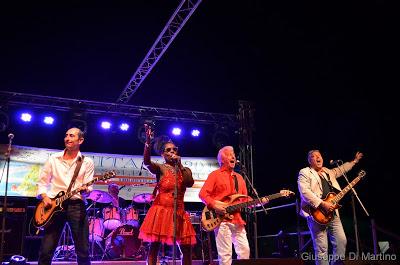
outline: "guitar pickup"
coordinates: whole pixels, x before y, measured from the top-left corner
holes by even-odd
[[[211,219],[211,213],[210,215],[211,211],[209,211],[205,212],[206,221],[207,220]]]

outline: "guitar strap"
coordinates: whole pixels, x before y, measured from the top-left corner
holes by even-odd
[[[238,193],[238,182],[236,174],[233,174],[235,185],[236,192]]]
[[[69,193],[75,181],[80,170],[81,166],[83,162],[84,157],[82,154],[82,156],[78,158],[76,167],[74,173],[73,177],[68,188],[67,193]]]

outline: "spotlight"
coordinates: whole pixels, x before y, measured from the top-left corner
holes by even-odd
[[[181,135],[182,129],[177,127],[174,127],[172,130],[172,134],[176,136],[177,136]]]
[[[43,120],[44,123],[48,125],[52,125],[54,122],[54,118],[51,116],[45,116]]]
[[[32,118],[32,115],[29,113],[22,113],[20,117],[20,119],[24,122],[31,122]]]
[[[139,123],[139,125],[137,129],[137,136],[140,142],[145,143],[146,139],[145,129],[144,124],[150,125],[153,131],[155,127],[155,121],[149,118],[145,118],[147,119],[141,119]]]
[[[23,256],[17,255],[13,255],[12,257],[11,255],[10,261],[6,263],[2,263],[4,264],[15,265],[23,265],[27,264],[26,261],[26,260]]]
[[[87,122],[87,113],[81,110],[72,110],[70,120],[68,124],[68,129],[71,128],[75,127],[80,129],[86,136],[88,127]]]
[[[129,127],[130,127],[128,123],[121,123],[119,127],[120,129],[120,130],[124,131],[128,131]]]
[[[74,128],[72,127],[79,128],[85,135],[87,132],[87,122],[85,120],[77,119],[73,119],[69,122],[68,127],[69,128]]]
[[[108,121],[102,121],[101,123],[101,127],[104,129],[109,130],[111,127],[111,123]]]
[[[198,137],[200,135],[200,131],[198,129],[194,129],[191,131],[191,135],[194,137]]]
[[[227,127],[223,126],[218,126],[220,127],[216,127],[214,134],[213,132],[212,140],[213,144],[219,149],[225,146],[230,144],[230,138],[228,132]]]

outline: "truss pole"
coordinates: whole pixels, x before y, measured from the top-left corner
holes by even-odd
[[[182,0],[179,5],[158,37],[134,74],[117,100],[117,103],[127,103],[138,89],[141,84],[165,52],[180,31],[194,12],[202,0],[193,1],[189,0]]]
[[[244,166],[248,176],[251,185],[247,185],[249,195],[254,197],[253,191],[251,187],[254,183],[254,173],[253,158],[254,150],[253,143],[254,121],[254,109],[251,102],[244,101],[239,101],[239,112],[238,116],[239,128],[239,156],[243,166]],[[257,224],[257,217],[255,211],[248,211],[246,215],[247,231],[248,229],[249,238],[253,238],[253,242],[249,242],[252,250],[254,251],[253,256],[258,259],[258,247]]]

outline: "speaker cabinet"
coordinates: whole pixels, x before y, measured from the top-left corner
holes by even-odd
[[[24,239],[26,223],[26,215],[27,211],[28,199],[27,198],[15,197],[7,196],[7,211],[4,216],[4,198],[2,195],[0,198],[0,232],[4,233],[3,250],[3,255],[6,257],[10,257],[13,255],[22,255]],[[5,229],[3,229],[3,219],[5,216]]]

